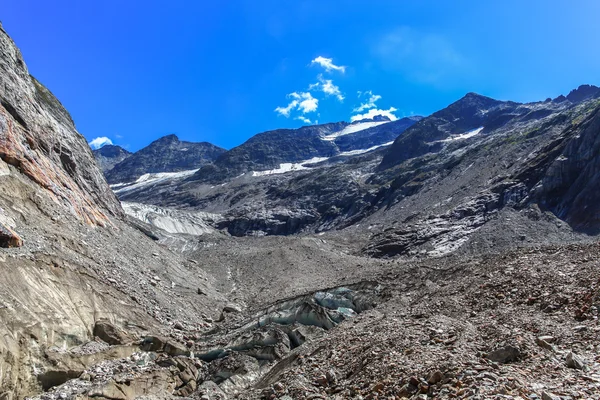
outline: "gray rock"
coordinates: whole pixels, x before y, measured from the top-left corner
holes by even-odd
[[[541,396],[542,400],[560,400],[560,397],[553,394],[549,392],[545,391],[543,391]]]
[[[511,345],[508,345],[497,349],[487,354],[487,358],[492,361],[500,363],[507,363],[517,361],[521,357],[521,353],[519,349]]]
[[[582,357],[577,355],[572,352],[571,352],[567,355],[566,359],[566,363],[567,367],[580,370],[586,370],[587,368],[586,364],[583,358]]]
[[[112,324],[106,321],[97,321],[94,326],[93,333],[94,336],[99,338],[105,342],[111,345],[117,345],[124,344],[129,341],[127,335],[121,330]]]

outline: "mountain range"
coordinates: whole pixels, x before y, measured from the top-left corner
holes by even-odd
[[[471,92],[430,116],[332,123],[260,133],[229,151],[207,143],[184,142],[171,134],[134,153],[113,145],[92,151],[59,100],[30,73],[17,46],[0,25],[0,351],[0,399],[229,399],[524,398],[537,399],[594,398],[600,390],[600,363],[597,356],[600,207],[600,87],[583,85],[564,96],[531,103],[500,101]]]

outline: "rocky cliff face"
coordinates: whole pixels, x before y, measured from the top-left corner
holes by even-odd
[[[225,150],[206,142],[198,143],[180,141],[176,135],[168,135],[157,140],[118,163],[110,170],[105,173],[110,184],[121,183],[128,183],[136,181],[139,177],[147,173],[174,172],[197,169],[217,159]]]
[[[29,74],[20,52],[4,30],[0,29],[0,158],[5,162],[18,168],[21,172],[51,193],[54,199],[68,207],[80,218],[88,223],[102,225],[107,223],[109,215],[123,215],[118,201],[106,183],[94,160],[85,140],[76,130],[68,113],[59,102],[48,90]]]
[[[121,147],[116,145],[106,145],[98,149],[92,151],[95,158],[101,170],[106,174],[110,170],[117,164],[129,157],[132,153]]]
[[[142,231],[126,223],[121,206],[99,169],[85,140],[76,130],[70,116],[51,92],[30,75],[18,49],[4,30],[0,29],[0,248],[0,380],[0,399],[16,399],[35,394],[80,375],[87,366],[132,354],[132,343],[148,332],[160,333],[173,318],[188,326],[204,327],[201,314],[225,301],[212,288],[205,273],[194,264],[158,245]],[[94,336],[100,336],[118,346],[108,349],[105,344],[95,345]],[[105,335],[107,323],[115,333],[116,342]],[[198,290],[206,294],[199,299]]]
[[[551,144],[543,155],[549,156],[543,175],[532,191],[532,196],[543,208],[548,209],[575,229],[593,234],[600,234],[600,106],[590,112],[579,124],[569,128],[561,142]],[[589,105],[600,105],[598,101]]]

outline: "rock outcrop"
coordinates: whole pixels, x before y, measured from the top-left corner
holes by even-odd
[[[119,216],[123,215],[118,201],[108,186],[102,174],[98,169],[84,137],[77,132],[70,116],[53,94],[34,78],[30,75],[19,50],[4,30],[0,26],[0,159],[16,168],[29,178],[50,192],[55,200],[71,209],[77,216],[88,223],[102,225],[107,224],[109,215]]]

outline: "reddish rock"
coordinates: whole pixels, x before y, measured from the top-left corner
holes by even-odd
[[[0,223],[0,247],[8,248],[17,247],[21,247],[23,244],[23,242],[19,235],[10,228]]]

